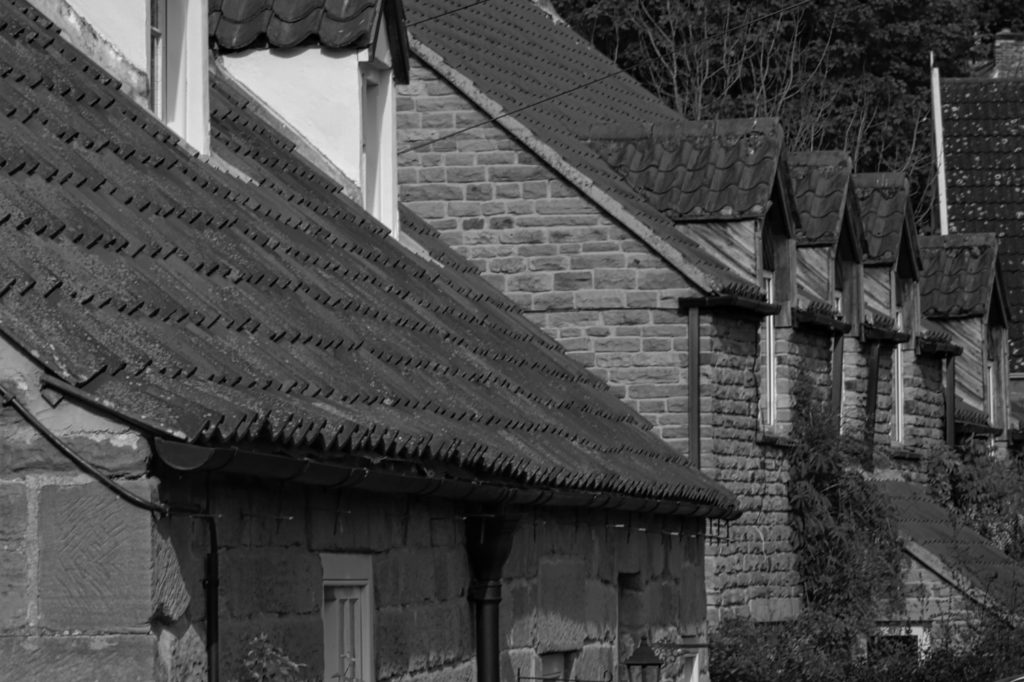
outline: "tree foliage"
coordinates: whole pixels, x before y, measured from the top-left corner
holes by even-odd
[[[930,196],[929,55],[932,51],[945,76],[967,75],[973,63],[985,57],[995,30],[1024,26],[1024,4],[1015,0],[621,0],[554,0],[564,19],[677,111],[691,119],[773,116],[782,120],[791,150],[842,149],[850,153],[859,172],[904,171],[911,176],[921,218],[925,218]]]

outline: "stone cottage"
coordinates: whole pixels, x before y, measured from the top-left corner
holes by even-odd
[[[777,620],[797,613],[800,595],[789,531],[783,458],[775,445],[754,443],[763,432],[757,396],[761,383],[759,329],[790,301],[792,216],[787,199],[771,202],[773,192],[788,196],[781,130],[775,122],[690,123],[682,120],[587,43],[532,2],[486,3],[444,16],[444,3],[420,2],[409,6],[411,79],[399,93],[399,176],[402,198],[569,351],[656,425],[657,432],[683,455],[742,497],[744,515],[728,528],[728,540],[710,545],[709,575],[717,575],[709,596],[712,617],[733,613]],[[705,206],[688,192],[671,191],[653,201],[684,173],[703,170]],[[765,288],[765,254],[779,256],[779,288]],[[766,234],[765,249],[723,236]],[[751,163],[741,169],[727,164],[750,151]],[[656,156],[666,164],[646,172],[642,165]]]
[[[398,3],[366,3],[371,20],[320,13],[321,24],[296,27],[295,17],[270,2],[260,21],[226,0],[195,15],[202,3],[152,4],[153,13],[89,2],[39,2],[47,17],[18,0],[0,7],[2,129],[0,367],[4,445],[0,459],[0,656],[5,680],[188,680],[238,676],[246,661],[272,645],[313,675],[352,680],[511,680],[523,675],[604,680],[643,635],[672,646],[671,674],[696,681],[705,665],[704,542],[707,522],[737,518],[736,497],[679,458],[646,421],[530,322],[411,211],[384,208],[387,180],[381,164],[346,182],[338,160],[321,151],[235,77],[245,66],[207,63],[206,36],[250,34],[257,44],[317,41],[352,87],[380,96],[358,128],[369,140],[387,115],[389,84],[402,70],[402,15]]]
[[[921,266],[904,187],[889,187],[890,179],[863,178],[861,195],[846,153],[787,154],[782,129],[773,121],[684,122],[547,11],[528,1],[479,4],[448,14],[446,3],[429,0],[410,6],[411,83],[399,89],[399,182],[403,199],[559,342],[649,419],[678,452],[728,486],[740,498],[743,514],[709,550],[710,616],[751,615],[762,620],[786,619],[800,610],[800,590],[789,524],[784,450],[798,383],[811,383],[811,394],[847,416],[848,433],[863,432],[871,442],[864,465],[900,475],[919,466],[915,454],[943,441],[946,426],[944,370],[963,349],[937,328],[921,328],[917,303]],[[910,463],[892,465],[893,452]]]

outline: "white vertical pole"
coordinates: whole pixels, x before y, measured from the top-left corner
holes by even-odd
[[[943,124],[942,117],[940,83],[940,75],[938,67],[934,64],[934,52],[930,52],[931,90],[932,112],[934,128],[934,141],[936,172],[936,180],[938,192],[939,227],[941,236],[949,234],[946,174],[946,168],[944,156]]]

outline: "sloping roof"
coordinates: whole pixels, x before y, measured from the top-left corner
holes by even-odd
[[[498,2],[467,3],[462,0],[418,0],[407,7],[413,53],[429,49],[476,89],[503,109],[503,122],[513,119],[527,128],[532,136],[551,149],[574,170],[569,181],[585,187],[594,186],[631,213],[662,241],[678,252],[706,281],[696,282],[710,293],[719,290],[743,291],[747,283],[700,249],[698,245],[675,229],[673,222],[650,204],[645,196],[627,183],[585,140],[592,127],[635,121],[659,125],[680,123],[683,119],[562,22],[556,20],[530,0],[502,0]],[[759,295],[756,290],[747,289],[749,295]],[[475,93],[466,92],[472,101]]]
[[[978,316],[987,317],[993,297],[997,274],[998,239],[992,234],[969,234],[962,233],[943,236],[921,236],[920,243],[923,268],[921,276],[921,303],[923,315],[930,318],[943,319]]]
[[[851,176],[853,167],[852,160],[846,152],[826,150],[822,151],[793,152],[788,155],[789,170],[795,203],[800,219],[796,237],[800,246],[837,244],[841,233],[845,210],[857,211],[857,206],[850,199],[852,192]]]
[[[913,257],[917,261],[917,236],[913,226],[912,207],[910,203],[910,188],[908,178],[902,173],[858,173],[852,177],[859,206],[865,239],[866,252],[865,259],[867,264],[895,264],[898,260],[906,238]]]
[[[901,537],[921,547],[958,573],[963,580],[961,587],[976,590],[984,594],[1007,612],[1014,613],[1024,604],[1024,569],[975,531],[957,522],[948,511],[934,501],[923,486],[895,481],[884,481],[876,483],[892,503]]]
[[[630,186],[646,197],[649,203],[674,222],[762,218],[767,212],[783,149],[783,130],[777,119],[734,119],[710,121],[682,121],[672,124],[649,124],[637,121],[591,127],[590,144],[602,157]]]
[[[284,49],[310,43],[331,49],[346,48],[358,49],[371,47],[377,39],[377,28],[382,17],[387,18],[391,48],[399,82],[407,82],[408,64],[408,50],[403,6],[401,0],[209,0],[208,27],[211,40],[221,49],[238,50],[260,45]]]
[[[1014,319],[1010,326],[1011,371],[1024,371],[1024,291],[1024,166],[1020,161],[1024,151],[1024,79],[996,78],[942,79],[941,84],[943,134],[947,184],[948,217],[951,232],[993,232],[1000,237],[1000,266],[1005,276],[1007,303]]]
[[[0,117],[0,223],[5,247],[0,254],[0,332],[48,371],[47,384],[167,439],[209,446],[226,445],[334,462],[359,452],[444,475],[479,476],[520,486],[595,491],[706,504],[710,514],[732,515],[736,501],[726,490],[687,466],[599,381],[567,357],[505,298],[465,267],[438,267],[409,253],[335,184],[293,153],[293,145],[256,117],[239,90],[212,74],[211,108],[214,152],[235,169],[223,172],[188,153],[172,134],[118,90],[114,82],[53,33],[5,3],[0,9],[0,96],[8,116]]]

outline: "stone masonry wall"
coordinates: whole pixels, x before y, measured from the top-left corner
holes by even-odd
[[[843,359],[843,379],[844,383],[841,425],[843,433],[856,437],[865,433],[867,417],[867,400],[869,380],[868,363],[868,345],[861,342],[856,337],[846,336],[844,340]],[[877,397],[874,428],[875,444],[881,447],[887,446],[891,440],[892,396],[892,357],[893,347],[889,345],[882,345],[879,350]]]
[[[263,632],[290,657],[316,671],[323,666],[323,634],[320,610],[322,575],[320,553],[359,553],[373,556],[376,679],[412,682],[472,682],[476,677],[472,606],[467,597],[470,578],[465,542],[465,510],[452,502],[275,485],[223,481],[214,488],[220,548],[220,602],[222,669],[226,679],[233,679],[252,637]],[[553,652],[569,652],[575,678],[602,679],[635,644],[639,633],[650,633],[653,641],[704,642],[706,637],[703,585],[703,523],[696,520],[634,517],[607,512],[523,511],[504,573],[500,623],[502,681],[541,674],[541,656]],[[207,537],[202,527],[182,518],[171,533],[182,574],[187,576],[192,602],[180,619],[165,626],[175,634],[167,637],[168,680],[189,680],[203,669],[201,640],[205,621],[201,580]],[[205,486],[176,486],[173,495],[180,503],[206,503]],[[638,601],[623,607],[624,578]],[[629,606],[628,619],[620,612]]]
[[[400,198],[482,271],[484,277],[525,309],[530,317],[564,345],[568,353],[611,384],[618,395],[653,423],[658,434],[685,452],[685,387],[682,374],[685,332],[677,312],[679,296],[694,293],[685,279],[496,124],[488,124],[399,156]],[[483,113],[431,70],[414,59],[410,85],[399,88],[398,108],[399,146],[403,148],[486,120]]]
[[[401,200],[438,229],[447,241],[477,265],[488,280],[522,306],[528,315],[655,426],[656,432],[685,456],[688,452],[688,322],[678,311],[678,297],[694,294],[686,281],[663,260],[495,124],[489,124],[400,155]],[[755,447],[757,387],[757,323],[701,314],[702,468],[739,494],[748,513],[731,527],[729,544],[719,543],[723,557],[709,575],[710,603],[722,613],[737,611],[767,617],[792,615],[798,588],[787,528],[782,523],[787,509],[783,468],[776,452]],[[438,75],[414,59],[411,84],[399,89],[399,147],[404,148],[485,120],[483,113]]]
[[[801,593],[789,516],[787,464],[781,449],[758,441],[757,391],[761,368],[758,350],[759,321],[703,314],[701,333],[702,428],[711,449],[702,448],[702,469],[739,497],[743,515],[729,525],[727,533],[708,546],[709,617],[713,623],[727,616],[751,617],[764,621],[777,621],[794,617],[799,612]]]
[[[943,381],[943,359],[915,356],[913,349],[904,351],[904,374],[906,402],[905,411],[905,439],[907,447],[925,450],[945,444],[945,411]]]
[[[84,474],[9,406],[0,409],[0,681],[103,680],[115,682],[154,679],[158,648],[149,623],[165,603],[172,610],[181,592],[179,583],[160,581],[162,538],[153,530],[151,515],[120,500],[111,491]],[[0,372],[5,387],[33,414],[75,452],[144,499],[153,495],[152,481],[143,477],[150,452],[146,440],[136,431],[65,401],[52,405],[42,398],[39,367],[8,345],[0,341]]]
[[[827,406],[831,400],[832,378],[831,372],[833,338],[829,333],[812,329],[789,328],[779,330],[780,339],[777,343],[779,363],[779,381],[780,393],[784,392],[793,400],[789,413],[780,412],[780,422],[785,430],[791,428],[797,415],[793,412],[819,406]],[[800,405],[798,400],[805,400],[807,404]]]

